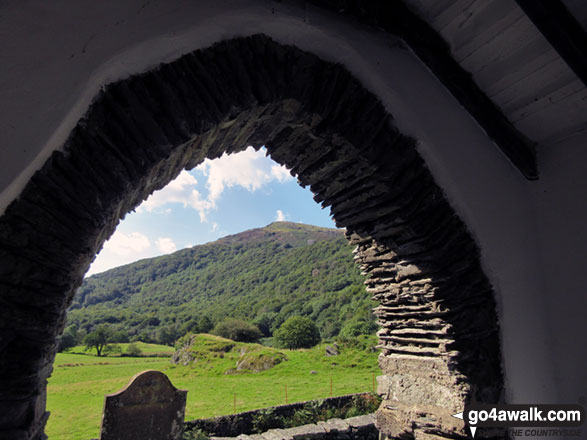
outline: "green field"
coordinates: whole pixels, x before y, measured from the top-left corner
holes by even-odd
[[[167,356],[168,357],[172,355],[175,351],[173,347],[162,345],[140,342],[133,343],[139,348],[144,356],[163,357]],[[71,354],[94,355],[96,354],[96,348],[88,348],[84,346],[76,346],[62,354]],[[116,344],[124,353],[128,349],[129,343],[118,343]],[[98,362],[102,358],[97,358]]]
[[[339,356],[325,357],[325,343],[307,350],[281,350],[289,360],[278,364],[269,370],[256,373],[248,372],[233,374],[224,373],[234,367],[244,344],[240,343],[229,353],[210,352],[208,356],[201,356],[193,366],[172,365],[169,358],[155,357],[98,357],[86,354],[58,353],[54,371],[48,385],[48,409],[51,413],[46,430],[50,440],[86,440],[99,437],[99,429],[105,394],[116,392],[126,385],[132,376],[139,372],[150,369],[164,371],[176,387],[188,390],[186,420],[232,413],[235,394],[237,412],[285,403],[285,387],[289,403],[328,397],[332,386],[333,396],[373,390],[373,375],[378,373],[377,353],[369,349],[375,342],[374,337],[363,337],[362,341],[354,347],[342,346]],[[143,353],[151,352],[174,351],[169,347],[140,344]],[[221,339],[209,336],[210,341]]]

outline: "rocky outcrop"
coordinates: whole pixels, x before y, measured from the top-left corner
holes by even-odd
[[[282,362],[287,360],[287,357],[282,352],[269,352],[263,353],[253,352],[249,353],[243,354],[237,363],[236,371],[249,371],[258,372],[267,370]]]

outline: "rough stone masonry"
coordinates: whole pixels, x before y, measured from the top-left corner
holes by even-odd
[[[45,406],[46,386],[56,351],[56,337],[63,331],[65,312],[91,261],[126,213],[187,168],[192,168],[205,159],[265,144],[273,159],[291,169],[303,186],[310,186],[317,202],[329,206],[338,226],[347,228],[349,240],[356,246],[356,259],[368,277],[367,286],[381,305],[375,310],[380,322],[380,363],[383,375],[378,388],[385,398],[376,420],[383,434],[393,437],[430,436],[456,438],[465,437],[464,425],[450,421],[447,414],[471,399],[487,403],[499,400],[502,387],[501,358],[493,291],[480,266],[478,249],[462,221],[456,215],[416,150],[416,141],[401,133],[377,97],[365,89],[346,69],[291,46],[283,46],[262,35],[225,41],[104,87],[70,135],[62,151],[54,152],[0,219],[0,435],[0,439],[41,440],[48,415]]]
[[[375,426],[375,417],[371,414],[344,419],[331,419],[327,421],[321,421],[315,424],[311,424],[285,429],[272,429],[260,434],[243,434],[236,437],[211,437],[211,440],[377,440],[379,437],[379,433]]]

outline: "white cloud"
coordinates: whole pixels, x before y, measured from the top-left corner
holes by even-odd
[[[164,188],[151,194],[136,210],[139,213],[146,211],[149,212],[156,212],[157,208],[172,203],[179,203],[185,207],[189,206],[198,211],[201,222],[206,222],[206,213],[216,206],[210,201],[203,198],[200,193],[195,187],[198,183],[196,178],[186,171],[184,169],[179,175]],[[169,208],[159,212],[167,214],[171,214],[171,209]]]
[[[104,248],[117,255],[126,256],[140,253],[149,248],[151,244],[147,236],[138,232],[132,232],[129,234],[125,234],[117,230],[104,245]]]
[[[197,184],[197,180],[190,174],[184,170],[175,179],[162,189],[153,193],[137,208],[137,212],[141,212],[144,210],[151,212],[161,206],[171,203],[181,203],[184,207],[190,205],[191,200],[194,198],[193,191],[197,192],[194,188]],[[198,195],[195,196],[197,199]]]
[[[281,210],[277,210],[276,213],[276,221],[285,221],[286,217],[282,211]]]
[[[215,222],[213,222],[211,230],[211,232],[213,232],[217,231],[218,227],[218,224]]]
[[[224,154],[221,158],[213,160],[206,159],[197,169],[203,172],[208,177],[206,185],[209,191],[208,200],[214,203],[220,196],[226,187],[240,186],[252,192],[256,191],[268,183],[274,180],[282,182],[293,178],[285,167],[276,164],[270,158],[266,157],[263,148],[257,151],[252,147],[248,147],[247,149],[236,154],[228,155]]]
[[[198,212],[201,222],[206,222],[208,213],[216,207],[216,203],[226,188],[239,186],[253,192],[261,188],[272,181],[285,182],[293,178],[285,167],[277,164],[265,155],[265,149],[256,150],[252,147],[248,147],[245,151],[230,155],[225,154],[220,158],[212,160],[207,159],[195,169],[202,172],[206,178],[206,187],[208,194],[205,198],[197,188],[198,180],[191,174],[185,170],[180,173],[178,177],[161,190],[155,192],[135,210],[139,212],[158,212],[169,213],[169,208],[163,211],[157,211],[158,208],[171,203],[178,203],[194,209]]]
[[[191,194],[190,198],[189,205],[190,206],[198,211],[201,222],[207,222],[207,213],[215,207],[215,201],[205,200],[207,199],[202,199],[198,190],[194,189]]]
[[[171,253],[177,250],[176,244],[174,242],[171,238],[165,237],[161,237],[157,239],[155,243],[158,249],[162,252],[166,254]]]
[[[293,178],[289,171],[285,166],[281,165],[274,164],[271,168],[271,175],[280,182],[283,182]]]
[[[86,276],[102,272],[112,268],[127,264],[144,258],[148,258],[176,251],[176,245],[171,238],[161,237],[156,240],[153,245],[147,236],[139,232],[131,232],[126,234],[117,230],[106,243],[88,270]]]
[[[139,232],[131,232],[126,234],[117,230],[104,245],[102,249],[88,270],[86,276],[93,274],[102,272],[115,267],[130,263],[139,259],[153,256],[157,253],[147,236]]]

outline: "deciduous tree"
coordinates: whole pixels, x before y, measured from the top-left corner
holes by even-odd
[[[227,318],[216,325],[212,333],[219,336],[241,342],[255,342],[263,336],[260,330],[255,326],[242,320]]]
[[[319,343],[321,339],[319,331],[317,327],[312,320],[299,316],[295,316],[286,320],[274,334],[275,341],[279,347],[292,349],[303,348],[309,348],[314,346]]]
[[[90,349],[95,348],[97,352],[98,357],[102,356],[103,351],[105,347],[112,339],[112,332],[110,328],[104,325],[98,325],[92,332],[88,333],[84,339],[84,342],[87,348]]]

